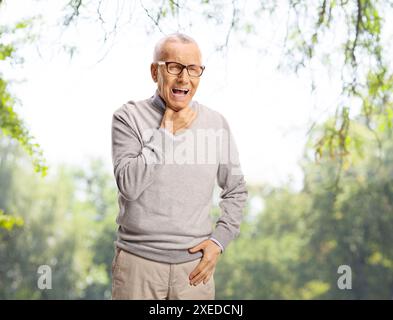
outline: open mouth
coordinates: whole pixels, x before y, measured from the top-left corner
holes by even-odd
[[[189,91],[189,89],[177,88],[172,88],[171,90],[173,94],[178,95],[187,95]]]

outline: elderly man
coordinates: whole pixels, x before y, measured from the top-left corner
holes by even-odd
[[[112,156],[118,193],[119,213],[117,219],[118,237],[115,243],[116,250],[112,265],[112,299],[215,299],[214,272],[219,256],[239,233],[244,207],[248,195],[235,143],[226,119],[219,113],[193,100],[204,70],[198,45],[192,38],[182,34],[173,34],[164,38],[156,44],[151,70],[152,80],[157,83],[157,90],[151,98],[137,102],[129,101],[114,112],[112,122]],[[215,179],[221,188],[220,203],[221,213],[214,229],[210,212]]]

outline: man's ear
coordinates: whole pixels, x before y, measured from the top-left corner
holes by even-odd
[[[154,82],[157,82],[158,70],[157,66],[159,66],[155,63],[152,63],[151,66],[151,75]]]

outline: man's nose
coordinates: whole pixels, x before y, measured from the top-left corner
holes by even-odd
[[[184,83],[188,83],[190,79],[189,78],[188,72],[186,68],[183,68],[182,72],[178,75],[178,78],[179,82]]]

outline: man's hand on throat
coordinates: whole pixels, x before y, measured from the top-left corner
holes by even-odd
[[[185,129],[191,126],[198,113],[188,106],[185,108],[178,111],[174,111],[170,106],[167,106],[163,117],[161,123],[160,128],[164,128],[173,134],[177,132]]]

